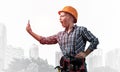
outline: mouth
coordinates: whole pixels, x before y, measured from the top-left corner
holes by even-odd
[[[63,21],[60,21],[60,22],[63,27],[65,27],[65,25]]]
[[[61,21],[59,22],[63,24],[63,21]]]

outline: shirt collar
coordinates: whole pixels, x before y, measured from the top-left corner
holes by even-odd
[[[78,25],[73,25],[73,27],[71,31],[69,32],[73,32],[77,26]],[[64,33],[66,33],[66,29],[65,28]]]

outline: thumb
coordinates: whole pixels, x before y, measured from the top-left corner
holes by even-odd
[[[28,20],[28,24],[30,24],[30,20]]]

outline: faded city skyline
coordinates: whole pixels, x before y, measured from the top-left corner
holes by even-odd
[[[59,65],[59,61],[62,55],[61,52],[56,52],[55,55],[55,66],[49,65],[48,60],[48,59],[45,60],[41,59],[41,56],[39,56],[39,49],[41,49],[37,46],[39,45],[33,44],[31,45],[29,51],[29,56],[27,59],[24,54],[24,52],[25,54],[24,49],[20,48],[21,47],[17,48],[11,45],[7,45],[6,32],[7,31],[5,26],[2,24],[0,24],[0,53],[0,72],[2,71],[3,72],[31,72],[29,71],[34,72],[32,71],[38,72],[40,71],[49,72],[47,69],[53,70],[51,72],[54,72],[55,71],[54,67]],[[120,59],[120,48],[115,48],[115,49],[110,51],[105,54],[105,58],[103,55],[103,49],[98,49],[96,50],[88,56],[86,60],[87,64],[88,71],[91,72],[119,72],[120,62],[119,63]],[[52,60],[54,60],[53,58]]]
[[[65,0],[55,1],[43,0],[45,1],[39,0],[18,0],[20,1],[12,0],[2,0],[4,1],[0,1],[0,7],[1,11],[0,16],[0,23],[4,24],[5,25],[7,30],[6,34],[7,38],[7,45],[11,45],[15,47],[19,47],[25,50],[25,56],[28,57],[29,53],[29,48],[30,48],[32,44],[34,44],[38,45],[39,49],[39,56],[44,59],[47,59],[49,64],[54,65],[55,65],[55,52],[60,50],[58,45],[42,45],[34,39],[27,33],[25,29],[28,21],[29,19],[33,30],[35,33],[45,36],[49,36],[55,34],[60,31],[63,30],[64,30],[61,26],[61,25],[59,21],[59,16],[57,12],[62,9],[65,5],[71,5],[75,7],[78,11],[79,14],[78,21],[77,25],[86,27],[97,36],[100,42],[99,46],[98,44],[98,49],[102,49],[103,50],[104,58],[106,53],[116,48],[120,48],[119,44],[120,36],[119,32],[120,30],[119,26],[120,22],[120,4],[119,6],[120,1],[116,0],[102,0],[98,1],[94,0]],[[47,54],[46,52],[47,50]]]

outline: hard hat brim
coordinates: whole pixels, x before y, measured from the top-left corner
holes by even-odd
[[[78,22],[77,21],[77,19],[70,13],[66,11],[58,11],[59,16],[61,12],[64,12],[69,14],[73,16],[75,20],[74,23]]]

